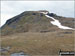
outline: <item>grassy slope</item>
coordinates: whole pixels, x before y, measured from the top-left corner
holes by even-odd
[[[66,51],[73,51],[74,49],[74,33],[70,34],[64,34],[59,32],[63,32],[61,31],[56,32],[58,31],[54,32],[50,32],[44,33],[34,33],[36,32],[32,33],[33,32],[21,33],[17,34],[8,36],[3,36],[2,39],[2,45],[3,47],[10,46],[11,46],[11,48],[8,54],[7,52],[6,55],[14,52],[24,51],[26,53],[32,55],[58,55],[58,52],[60,49]],[[58,34],[60,35],[57,35]]]
[[[51,20],[46,18],[48,17],[45,17],[44,15],[37,12],[31,12],[27,11],[29,12],[25,12],[22,14],[20,14],[24,16],[19,16],[19,15],[15,17],[14,17],[7,21],[3,28],[1,28],[1,31],[2,35],[9,35],[15,33],[19,33],[20,32],[21,33],[22,32],[35,31],[37,32],[38,31],[47,29],[46,30],[51,27],[49,26],[52,26],[52,23],[51,25],[49,21]]]

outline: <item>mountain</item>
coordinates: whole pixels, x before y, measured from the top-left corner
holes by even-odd
[[[1,34],[3,35],[7,35],[16,33],[27,32],[36,32],[49,31],[47,32],[51,31],[60,30],[58,28],[50,23],[51,20],[52,22],[52,19],[47,18],[45,15],[45,14],[39,12],[48,12],[47,15],[54,17],[54,18],[59,20],[60,21],[62,25],[68,26],[74,28],[74,23],[75,19],[71,18],[67,18],[65,17],[59,16],[53,13],[49,13],[49,12],[45,10],[41,10],[39,11],[26,11],[12,18],[7,20],[5,24],[1,27]]]
[[[68,18],[56,15],[55,13],[51,13],[45,10],[41,10],[39,11],[26,11],[12,18],[7,20],[5,24],[0,28],[1,32],[1,38],[0,43],[1,41],[1,46],[0,51],[2,56],[7,56],[7,55],[9,56],[14,53],[15,53],[19,52],[18,53],[22,51],[23,52],[26,54],[30,55],[31,56],[42,56],[40,55],[45,56],[43,55],[48,56],[57,56],[55,55],[59,56],[58,51],[59,53],[60,49],[63,51],[74,51],[74,29],[75,31],[74,27],[75,28],[74,26],[75,18]],[[65,28],[67,29],[62,29]],[[2,53],[1,51],[2,49]],[[62,27],[59,27],[60,26]]]

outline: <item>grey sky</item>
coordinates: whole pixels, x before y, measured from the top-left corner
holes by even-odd
[[[48,10],[50,12],[56,13],[58,15],[68,17],[74,17],[74,1],[1,1],[1,25],[3,25],[6,21],[6,20],[15,16],[23,12],[24,11],[31,11],[44,10]]]

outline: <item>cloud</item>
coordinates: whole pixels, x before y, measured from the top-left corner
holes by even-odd
[[[23,11],[27,11],[34,10],[32,11],[43,10],[48,10],[50,12],[57,13],[55,14],[67,17],[74,17],[74,1],[1,1],[1,25],[3,25],[7,19],[8,19],[23,12]]]

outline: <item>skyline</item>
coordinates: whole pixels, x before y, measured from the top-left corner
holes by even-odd
[[[1,1],[1,27],[4,23],[5,25],[6,20],[7,20],[25,11],[34,11],[43,10],[47,10],[51,13],[54,13],[60,16],[69,17],[73,17],[74,19],[74,1]]]

